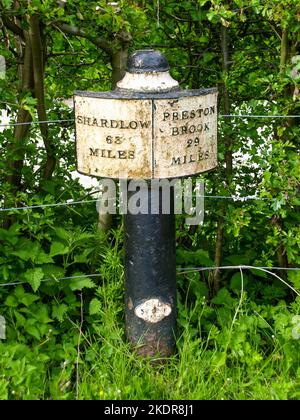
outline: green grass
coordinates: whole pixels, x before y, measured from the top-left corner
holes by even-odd
[[[124,339],[123,324],[117,319],[118,305],[110,301],[106,309],[106,322],[98,326],[98,333],[84,341],[93,360],[89,368],[83,364],[80,369],[78,398],[83,399],[194,399],[200,400],[231,399],[300,399],[299,370],[293,373],[291,365],[297,358],[296,354],[290,357],[288,364],[285,358],[285,349],[281,347],[279,343],[275,343],[271,352],[264,357],[257,347],[249,349],[249,353],[256,352],[253,359],[238,354],[234,356],[230,350],[230,343],[217,344],[208,337],[200,339],[201,331],[195,331],[192,320],[189,326],[183,329],[177,343],[177,353],[171,358],[167,360],[146,360],[133,353]],[[193,313],[199,315],[200,311],[197,310]],[[199,330],[201,327],[201,320],[199,320]]]
[[[100,270],[101,282],[95,291],[84,289],[77,294],[76,311],[60,322],[56,320],[52,324],[46,339],[38,340],[19,335],[12,339],[3,340],[0,344],[0,399],[145,399],[160,399],[233,400],[246,399],[259,400],[263,399],[280,400],[300,398],[300,360],[299,341],[292,336],[293,320],[299,312],[299,299],[289,306],[280,300],[276,305],[256,304],[245,292],[241,298],[240,291],[230,296],[223,291],[213,303],[207,303],[203,297],[193,294],[188,277],[178,276],[178,324],[176,354],[168,359],[145,359],[135,353],[126,342],[124,330],[123,275],[122,252],[117,235],[115,245],[100,251],[102,260]],[[92,312],[90,301],[94,302]]]

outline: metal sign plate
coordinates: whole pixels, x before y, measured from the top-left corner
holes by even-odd
[[[217,94],[213,93],[208,95],[184,97],[177,99],[168,99],[155,101],[154,112],[154,155],[155,159],[154,172],[154,178],[170,178],[186,176],[206,171],[213,168],[217,165]]]
[[[75,105],[76,142],[77,152],[77,170],[84,174],[112,178],[130,178],[134,179],[151,178],[152,174],[152,158],[151,154],[152,132],[152,100],[135,100],[109,99],[75,96]]]
[[[201,91],[182,91],[171,94],[152,95],[118,96],[118,92],[107,92],[96,94],[82,92],[75,96],[75,115],[77,158],[77,168],[79,172],[100,177],[134,179],[168,178],[181,177],[203,172],[214,168],[217,164],[217,92],[212,89],[200,94],[196,94]]]

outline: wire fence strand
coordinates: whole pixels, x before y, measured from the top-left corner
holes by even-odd
[[[180,268],[182,267],[177,268],[177,271],[182,272],[182,274],[186,273],[187,272],[194,272],[212,270],[230,269],[241,268],[266,269],[264,270],[276,270],[295,271],[299,271],[300,269],[300,268],[294,267],[272,267],[256,266],[240,265],[236,266],[232,265],[233,266],[220,266],[200,267],[188,267]]]
[[[177,269],[178,275],[183,274],[194,272],[204,271],[221,270],[237,270],[250,269],[263,271],[273,276],[278,279],[282,282],[299,296],[300,296],[300,293],[288,283],[276,274],[271,272],[272,270],[289,271],[291,270],[296,271],[300,271],[300,268],[294,267],[264,267],[260,266],[240,265],[233,265],[229,266],[222,266],[200,267],[194,267],[184,268],[178,267]],[[103,276],[99,273],[94,273],[90,274],[84,274],[73,276],[69,276],[58,278],[55,277],[51,278],[42,279],[41,282],[50,282],[50,281],[58,283],[68,280],[86,278],[95,278]],[[30,285],[29,281],[17,281],[15,282],[4,283],[0,284],[0,288],[19,285],[22,284],[26,284]]]
[[[18,123],[14,123],[0,124],[0,127],[10,127],[27,125],[36,124],[58,124],[66,122],[74,122],[74,119],[64,119],[60,120],[47,120],[35,121]]]
[[[228,118],[275,118],[273,119],[280,118],[300,118],[300,115],[265,115],[247,114],[219,114],[219,117]]]
[[[33,210],[41,208],[46,208],[66,206],[76,205],[83,204],[95,203],[102,199],[100,195],[97,199],[77,201],[71,201],[63,202],[48,204],[35,205],[27,206],[16,207],[0,208],[0,212],[19,211]],[[193,198],[216,199],[220,199],[238,201],[242,202],[254,200],[259,201],[265,201],[268,199],[263,197],[262,198],[255,196],[234,196],[202,195],[198,195]],[[115,197],[109,198],[103,197],[103,201],[117,201]]]
[[[243,269],[250,269],[259,270],[269,274],[277,279],[284,284],[300,297],[300,292],[298,291],[293,287],[286,281],[276,274],[271,271],[271,270],[275,269],[276,270],[287,270],[285,271],[293,270],[300,271],[300,268],[295,268],[267,267],[253,266],[247,265],[240,265],[236,266],[230,266],[208,267],[203,267],[193,268],[189,271],[184,271],[179,274],[183,274],[208,270],[214,270],[216,271],[224,269],[239,269],[240,271]]]
[[[95,199],[91,200],[74,201],[66,202],[62,202],[50,204],[45,204],[28,206],[16,207],[4,208],[0,208],[0,212],[15,211],[22,211],[36,209],[43,208],[47,208],[64,206],[77,205],[87,203],[94,203],[98,201],[98,199]]]
[[[300,115],[266,115],[244,114],[218,114],[219,117],[224,118],[262,118],[260,119],[267,118],[277,119],[296,118],[300,118]],[[61,120],[52,120],[36,121],[17,123],[19,122],[12,123],[0,124],[0,127],[10,127],[27,125],[36,124],[59,124],[67,122],[73,122],[74,124],[75,120],[73,119],[63,119]]]

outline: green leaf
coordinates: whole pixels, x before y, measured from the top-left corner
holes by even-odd
[[[53,262],[51,256],[47,254],[43,251],[39,242],[34,242],[27,240],[22,240],[19,245],[21,249],[15,251],[11,253],[11,254],[16,256],[20,258],[25,261],[31,260],[33,262],[39,264],[49,263]]]
[[[50,256],[52,257],[57,255],[61,255],[65,254],[69,252],[69,247],[64,244],[61,242],[53,242],[50,249]]]
[[[94,298],[90,301],[89,308],[89,314],[92,315],[99,313],[101,309],[102,305],[100,301],[96,298]]]
[[[67,241],[68,241],[70,237],[70,233],[66,230],[60,227],[56,227],[55,230],[56,235],[61,239]]]
[[[14,290],[14,292],[15,296],[19,299],[17,300],[21,300],[25,294],[25,291],[23,286],[21,285],[17,285]]]
[[[209,292],[208,288],[204,282],[200,280],[199,273],[186,273],[186,277],[190,280],[190,288],[198,299],[202,300],[205,296],[207,299]]]
[[[289,281],[293,284],[294,288],[298,290],[300,293],[300,270],[298,271],[288,271],[288,277]]]
[[[14,223],[8,230],[0,228],[0,240],[7,241],[13,245],[15,245],[18,241],[18,233],[20,229],[21,228],[19,224],[15,223]]]
[[[212,303],[220,305],[228,306],[226,307],[233,308],[235,305],[236,300],[232,298],[228,290],[224,288],[221,288],[217,294],[212,300]]]
[[[26,323],[26,318],[20,313],[16,310],[14,310],[14,315],[16,319],[17,323],[17,326],[21,326],[24,327]]]
[[[211,362],[214,369],[219,369],[223,366],[225,365],[226,361],[226,353],[224,352],[218,352],[214,354],[212,358],[212,362]]]
[[[69,282],[68,284],[72,291],[79,290],[81,290],[86,287],[87,288],[92,288],[96,287],[96,285],[90,278],[86,277],[80,277],[76,278],[72,278]],[[83,273],[77,273],[79,272],[72,274],[75,276],[79,276]]]
[[[214,265],[213,261],[209,258],[209,254],[206,250],[200,249],[194,251],[190,251],[179,248],[176,252],[177,262],[179,265],[183,265],[188,266],[186,265],[199,266],[212,266]]]
[[[52,321],[51,317],[50,319],[48,313],[48,309],[46,305],[45,304],[41,304],[37,312],[35,314],[36,319],[39,321],[39,325],[42,324],[47,324],[51,322],[53,322]]]
[[[29,269],[25,272],[24,276],[25,278],[32,287],[33,291],[37,291],[39,287],[44,276],[43,270],[40,268],[32,268],[34,269]]]
[[[45,278],[49,278],[54,280],[57,279],[64,277],[65,273],[65,271],[63,267],[58,266],[51,264],[46,264],[41,267],[44,273]]]
[[[33,325],[26,325],[24,329],[25,329],[25,331],[34,337],[38,340],[40,340],[41,336],[40,338],[40,333],[37,327]]]
[[[23,248],[25,249],[21,249],[18,251],[11,252],[11,255],[15,255],[17,257],[21,258],[21,260],[26,261],[30,260],[33,256],[32,248]]]
[[[56,319],[61,322],[63,321],[64,317],[68,310],[68,306],[64,304],[54,304],[52,310],[52,317]]]
[[[74,262],[82,263],[86,263],[88,260],[89,255],[95,250],[91,248],[87,248],[80,254],[76,254],[74,257]]]
[[[5,305],[11,307],[16,307],[18,306],[18,302],[15,296],[11,295],[10,295],[6,298],[5,303]]]
[[[239,292],[241,291],[242,287],[241,277],[241,273],[239,272],[237,272],[231,277],[230,286],[231,289],[236,291]],[[243,287],[245,288],[248,282],[248,278],[247,278],[246,274],[243,273]]]
[[[224,265],[249,265],[251,261],[252,255],[251,253],[246,253],[241,255],[235,254],[229,256],[224,259]]]
[[[20,300],[20,302],[24,304],[24,305],[28,307],[29,306],[34,302],[40,299],[39,298],[37,295],[36,295],[29,293],[24,293],[24,294]]]
[[[264,271],[257,269],[250,269],[250,272],[257,277],[266,278],[268,278],[269,274]]]
[[[13,2],[13,0],[2,0],[2,2],[4,6],[5,9],[6,7],[6,9],[10,8]]]
[[[39,264],[52,263],[53,261],[53,260],[50,255],[46,254],[45,252],[41,250],[37,255],[35,259],[35,263]]]

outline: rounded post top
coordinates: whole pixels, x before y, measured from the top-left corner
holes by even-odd
[[[169,73],[169,65],[167,60],[161,52],[151,49],[146,49],[144,50],[138,50],[134,52],[129,56],[127,64],[127,70],[122,80],[117,83],[117,89],[135,92],[156,93],[168,92],[179,89],[179,85],[177,81],[173,79]]]
[[[146,73],[153,72],[155,73],[160,72],[164,72],[169,71],[170,67],[167,60],[164,55],[160,52],[156,50],[152,49],[144,49],[142,50],[138,50],[134,52],[129,56],[127,64],[127,71],[130,73]]]

